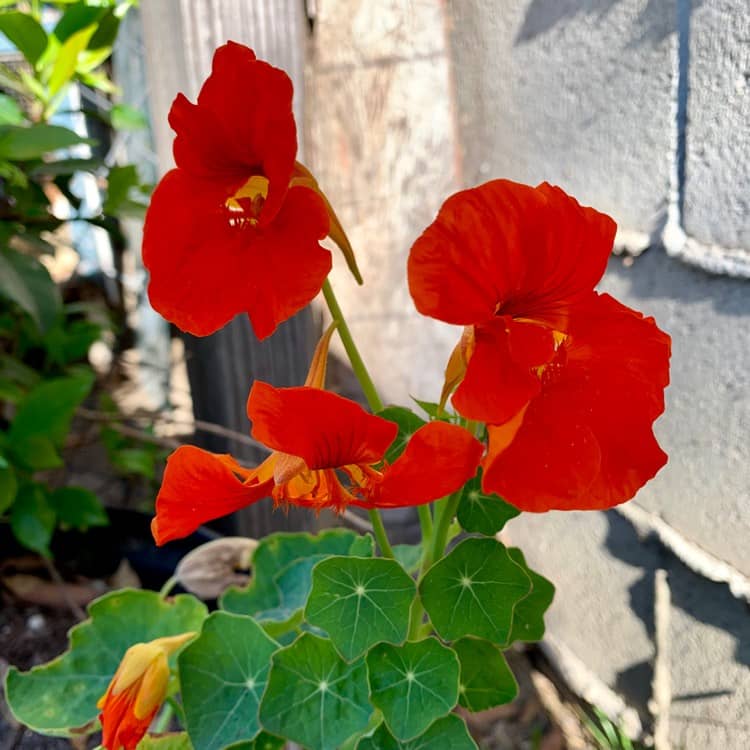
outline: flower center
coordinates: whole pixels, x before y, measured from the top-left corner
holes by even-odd
[[[259,175],[254,175],[247,180],[235,193],[226,199],[225,204],[230,213],[229,221],[231,226],[257,226],[262,209],[268,194],[269,182],[266,177]]]

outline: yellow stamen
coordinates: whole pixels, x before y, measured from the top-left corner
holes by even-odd
[[[269,182],[266,177],[259,175],[255,175],[250,178],[232,195],[226,199],[225,204],[230,211],[245,214],[250,213],[245,218],[253,225],[257,225],[262,208],[268,194]],[[245,199],[250,199],[249,213],[245,206],[240,202]]]

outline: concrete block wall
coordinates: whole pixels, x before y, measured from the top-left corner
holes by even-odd
[[[657,424],[657,434],[671,458],[665,470],[636,497],[635,505],[664,520],[687,543],[729,564],[740,578],[750,578],[750,377],[750,281],[750,152],[750,14],[745,0],[512,0],[457,0],[448,4],[464,182],[469,185],[500,175],[532,184],[547,179],[614,217],[623,231],[623,245],[636,253],[651,245],[640,257],[614,258],[600,288],[652,316],[673,336],[672,383],[667,394],[667,411]],[[653,671],[653,570],[665,567],[673,594],[671,637],[673,697],[669,727],[674,748],[747,748],[750,742],[742,717],[750,712],[750,662],[743,646],[750,637],[747,601],[733,599],[727,588],[699,577],[672,554],[614,512],[607,514],[551,514],[514,520],[508,531],[530,559],[558,583],[559,597],[550,614],[550,630],[590,671],[623,696],[649,727],[648,699]],[[697,270],[671,256],[680,256],[718,275]]]
[[[660,516],[685,546],[711,558],[702,570],[717,578],[721,560],[735,579],[748,586],[750,522],[750,403],[747,358],[750,347],[750,303],[748,222],[747,11],[746,0],[326,0],[320,2],[308,58],[305,140],[310,164],[339,212],[358,254],[367,285],[359,289],[339,262],[333,276],[337,293],[385,400],[408,404],[409,396],[434,400],[440,390],[443,365],[460,331],[416,316],[406,288],[405,263],[409,247],[449,192],[499,176],[535,183],[548,179],[617,218],[629,250],[652,248],[638,257],[614,258],[601,288],[655,317],[674,336],[673,381],[657,432],[671,457],[669,465],[632,505],[649,518]],[[669,718],[673,747],[730,750],[750,747],[746,717],[750,711],[750,620],[745,599],[735,599],[726,585],[707,581],[657,540],[650,525],[637,527],[615,510],[609,513],[551,514],[514,519],[507,530],[540,570],[554,579],[560,592],[550,614],[550,634],[595,678],[625,698],[648,731],[654,653],[653,580],[656,569],[667,569],[672,595],[670,637],[673,692]],[[736,277],[707,274],[665,253],[662,240],[670,252],[717,271],[731,271]]]

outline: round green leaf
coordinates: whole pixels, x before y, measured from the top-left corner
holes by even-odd
[[[515,563],[501,543],[492,538],[471,538],[463,541],[428,571],[420,585],[420,595],[425,608],[437,632],[444,640],[451,641],[467,635],[474,635],[502,645],[507,643],[511,630],[514,608],[531,590],[531,581],[524,569]]]
[[[490,642],[470,637],[465,637],[453,643],[452,647],[456,652],[460,661],[461,671],[459,694],[459,704],[472,712],[481,711],[510,702],[516,697],[518,690],[516,681],[501,651]]]
[[[389,731],[385,724],[381,724],[370,736],[362,738],[357,745],[356,750],[477,750],[477,746],[471,737],[464,722],[456,714],[450,714],[435,721],[424,733],[409,741],[398,741]]]
[[[371,556],[373,549],[372,537],[358,535],[348,530],[336,529],[326,531],[314,536],[307,533],[276,533],[264,538],[255,551],[252,562],[253,577],[248,587],[242,589],[230,587],[221,598],[221,608],[231,612],[256,616],[261,612],[286,607],[282,590],[277,582],[292,563],[315,556],[344,555]],[[294,579],[294,598],[299,596],[299,580]],[[307,576],[305,598],[311,586],[311,577]]]
[[[508,554],[515,563],[522,567],[531,580],[533,588],[530,594],[517,604],[514,610],[511,634],[508,641],[536,642],[542,639],[545,631],[544,614],[554,600],[555,586],[547,579],[528,567],[522,552],[519,548],[508,548]]]
[[[404,740],[409,740],[424,732],[433,721],[451,711],[458,699],[459,675],[459,662],[456,653],[432,637],[418,642],[409,642],[401,646],[381,644],[373,648],[366,656],[372,702],[383,714],[384,720],[395,737]]]
[[[65,127],[40,123],[29,126],[0,126],[0,158],[12,161],[24,161],[38,158],[47,153],[80,144],[91,144],[95,142],[82,136]]]
[[[272,656],[272,666],[260,709],[260,720],[263,727],[269,731],[299,743],[312,750],[334,750],[348,738],[366,726],[372,712],[368,699],[367,670],[362,659],[348,665],[338,654],[329,640],[305,633],[289,646],[278,651]]]
[[[464,486],[457,511],[457,517],[460,524],[469,533],[479,533],[489,536],[493,536],[500,531],[509,520],[520,515],[520,510],[505,502],[500,496],[493,493],[487,494],[481,490],[481,469],[474,478]]]
[[[286,746],[286,740],[269,734],[263,730],[253,741],[244,741],[230,745],[226,750],[283,750]]]
[[[313,569],[313,584],[305,612],[306,621],[326,631],[339,652],[349,661],[359,656],[374,644],[383,641],[402,644],[407,635],[410,609],[416,590],[414,581],[395,560],[380,558],[331,557],[319,562]]]
[[[181,690],[187,730],[194,747],[204,750],[218,750],[238,741],[253,739],[259,733],[258,709],[270,666],[270,658],[278,646],[252,618],[216,611],[205,620],[200,636],[183,649],[178,659]]]
[[[66,735],[74,728],[81,727],[96,719],[99,713],[96,704],[105,691],[126,650],[135,643],[151,641],[155,638],[199,630],[208,610],[203,603],[189,595],[179,595],[166,601],[153,591],[124,589],[104,595],[89,606],[89,619],[70,630],[70,648],[58,658],[24,673],[11,666],[6,681],[6,698],[15,717],[33,730],[48,735]]]

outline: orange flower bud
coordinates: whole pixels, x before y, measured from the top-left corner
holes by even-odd
[[[137,643],[127,650],[107,690],[98,703],[103,731],[102,746],[108,750],[134,750],[145,733],[167,694],[170,671],[168,664],[168,656],[194,636],[194,631],[179,635],[157,639],[147,643]]]

